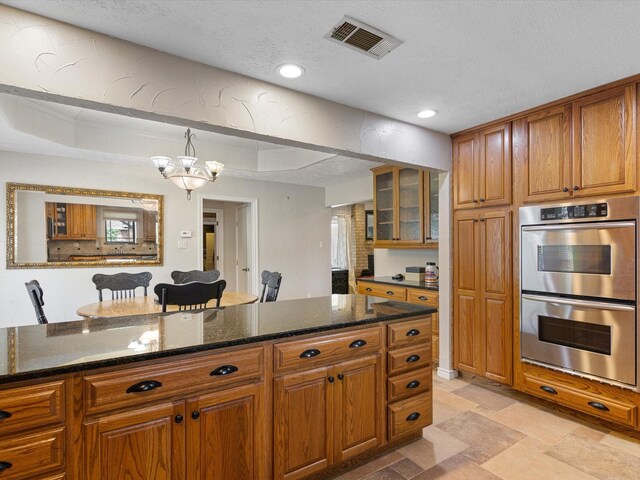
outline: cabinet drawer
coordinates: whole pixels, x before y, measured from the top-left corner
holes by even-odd
[[[551,382],[545,379],[524,375],[523,391],[530,394],[550,400],[589,414],[620,423],[635,427],[637,423],[637,406],[631,403],[626,403],[617,399],[612,400],[604,396],[585,391],[578,392],[567,387],[556,381]]]
[[[406,434],[419,431],[432,423],[432,401],[431,394],[427,393],[419,396],[414,397],[389,405],[388,412],[389,440],[393,440]]]
[[[350,332],[333,334],[278,344],[274,346],[275,371],[289,370],[301,367],[314,366],[374,351],[378,351],[382,345],[381,327],[376,327]]]
[[[388,374],[391,375],[398,373],[425,367],[430,367],[432,363],[431,356],[431,347],[428,343],[388,352]]]
[[[410,303],[425,305],[436,307],[438,307],[439,295],[437,291],[424,290],[420,289],[407,289],[407,301]]]
[[[64,380],[44,384],[10,389],[0,391],[0,435],[9,432],[25,428],[32,428],[54,422],[61,422],[64,418]]]
[[[33,434],[26,435],[22,434],[0,440],[0,462],[6,467],[0,474],[2,480],[25,479],[33,478],[37,475],[56,469],[63,469],[65,462],[65,430],[63,426],[55,429]]]
[[[419,370],[392,377],[387,380],[387,390],[389,403],[405,398],[417,395],[426,392],[430,392],[432,387],[432,368],[426,368]]]
[[[143,401],[156,399],[224,385],[242,380],[259,377],[263,370],[263,348],[255,348],[211,355],[156,365],[137,367],[84,377],[85,405],[87,413],[94,413],[110,409],[139,403]]]
[[[431,317],[425,317],[420,319],[387,325],[388,348],[402,347],[423,342],[427,340],[431,337]]]
[[[406,288],[391,285],[368,282],[358,282],[358,291],[362,294],[394,299],[404,301],[406,300]]]

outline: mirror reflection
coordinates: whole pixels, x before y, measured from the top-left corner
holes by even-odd
[[[13,234],[8,236],[8,267],[13,268],[69,266],[160,264],[162,260],[161,234],[162,230],[162,195],[157,195],[21,184],[8,184],[8,225],[13,228]]]

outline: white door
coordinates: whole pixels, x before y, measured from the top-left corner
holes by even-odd
[[[246,292],[250,291],[250,277],[251,279],[249,251],[251,251],[249,243],[249,208],[246,203],[236,208],[236,285],[236,290],[240,292]]]

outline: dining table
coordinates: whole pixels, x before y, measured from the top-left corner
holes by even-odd
[[[155,296],[136,296],[134,297],[106,300],[85,305],[78,308],[76,312],[79,316],[91,319],[162,313],[162,305],[156,300]],[[248,292],[243,292],[225,291],[220,301],[220,307],[253,303],[258,300],[258,296]],[[179,311],[178,305],[167,305],[166,310],[168,312]],[[206,308],[216,308],[216,300],[213,299],[206,306]]]

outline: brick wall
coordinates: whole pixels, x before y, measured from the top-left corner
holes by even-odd
[[[350,247],[353,257],[354,270],[356,277],[360,276],[361,271],[368,268],[368,255],[373,254],[373,240],[366,240],[366,233],[365,229],[366,221],[365,204],[353,204],[351,207],[351,216],[352,220],[351,225],[351,243]]]

